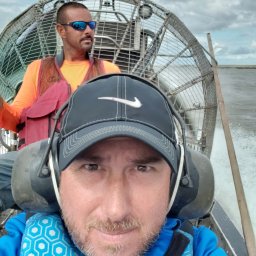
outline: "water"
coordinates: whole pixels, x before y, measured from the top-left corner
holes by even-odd
[[[226,110],[230,123],[231,132],[232,136],[244,189],[251,218],[253,225],[255,236],[256,234],[256,160],[256,69],[221,68],[219,73]],[[213,149],[211,158],[215,174],[216,189],[215,190],[215,197],[222,206],[237,228],[242,233],[240,218],[233,181],[232,175],[229,162],[220,116],[218,116],[214,139]]]

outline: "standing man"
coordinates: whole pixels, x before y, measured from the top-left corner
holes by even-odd
[[[49,137],[49,133],[53,121],[53,117],[57,110],[82,83],[96,76],[108,73],[113,73],[120,72],[119,68],[110,62],[88,57],[94,41],[94,34],[96,22],[92,20],[92,16],[87,7],[82,4],[75,2],[70,2],[62,5],[57,12],[56,29],[63,42],[63,55],[54,57],[48,57],[44,59],[33,61],[28,67],[24,77],[23,83],[19,91],[12,104],[9,105],[0,97],[0,127],[17,132],[19,132],[19,146],[22,147],[36,141]],[[0,156],[0,211],[13,206],[13,201],[10,190],[10,185],[11,169],[16,156],[16,152],[11,152]]]
[[[11,245],[8,250],[24,256],[31,255],[46,255],[135,256],[139,255],[154,256],[175,255],[222,256],[227,254],[219,248],[216,235],[206,227],[194,227],[190,224],[186,229],[182,228],[184,219],[201,217],[208,212],[212,204],[214,182],[211,178],[213,174],[203,157],[198,158],[203,168],[190,166],[189,157],[184,168],[184,153],[188,157],[189,152],[182,147],[183,135],[180,129],[181,124],[172,106],[161,92],[149,82],[138,77],[122,74],[114,74],[100,77],[79,88],[71,97],[62,121],[60,132],[49,146],[40,142],[31,145],[20,151],[14,168],[12,184],[15,200],[21,208],[39,212],[25,222],[25,215],[19,215],[8,222],[10,235],[0,239],[0,249],[5,252],[2,245],[7,243]],[[46,145],[43,152],[51,152],[45,163],[50,168],[56,196],[60,209],[55,209],[50,205],[43,207],[37,203],[44,198],[45,203],[53,202],[48,183],[43,187],[45,177],[38,175],[40,171],[35,165],[29,166],[26,162],[40,163],[41,154],[36,149],[35,145],[40,145],[40,150]],[[181,185],[180,180],[187,175],[192,182],[188,187]],[[39,196],[38,185],[44,190]],[[90,105],[93,111],[86,111]]]

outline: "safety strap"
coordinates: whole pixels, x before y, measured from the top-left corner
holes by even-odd
[[[183,234],[176,231],[174,231],[173,237],[166,253],[165,256],[181,256],[184,251],[189,243],[190,242],[189,238],[188,238],[184,235]]]
[[[60,53],[57,54],[55,58],[57,66],[60,67],[62,66],[64,59],[64,51],[62,50],[61,49]],[[89,55],[86,51],[85,59],[90,59]]]
[[[167,251],[165,254],[165,256],[181,256],[190,242],[190,239],[179,231],[174,231],[173,235],[173,239],[171,240]],[[192,224],[188,221],[184,221],[179,229],[192,235],[193,237],[193,228]]]

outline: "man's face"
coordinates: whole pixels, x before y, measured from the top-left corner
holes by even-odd
[[[158,234],[165,220],[168,206],[171,169],[165,160],[154,150],[150,147],[136,139],[125,137],[118,137],[101,141],[85,151],[76,159],[61,173],[60,192],[63,217],[67,227],[74,241],[85,254],[101,256],[106,255],[135,256],[143,252]]]
[[[87,52],[91,50],[93,44],[94,38],[94,30],[93,30],[87,25],[86,29],[84,31],[80,31],[76,30],[70,26],[63,26],[59,24],[58,23],[57,28],[59,33],[63,41],[64,47],[67,51],[76,52]],[[70,8],[66,10],[65,15],[65,22],[63,23],[67,24],[74,21],[84,21],[88,22],[92,20],[91,14],[88,10],[81,8]]]

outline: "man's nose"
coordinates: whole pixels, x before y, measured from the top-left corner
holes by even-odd
[[[88,24],[87,23],[85,30],[83,32],[87,34],[90,33],[92,33],[93,32],[93,28],[92,30]]]
[[[107,184],[105,193],[103,206],[103,210],[107,217],[112,221],[120,221],[122,220],[130,214],[131,204],[131,200],[129,187],[128,182],[125,177],[124,175],[119,175],[115,176],[116,175],[109,177]]]

